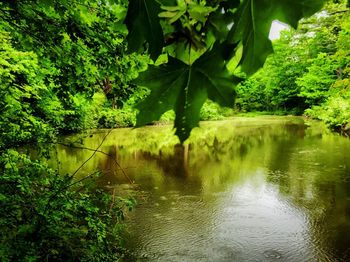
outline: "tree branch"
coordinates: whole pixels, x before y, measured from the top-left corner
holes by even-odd
[[[73,178],[86,163],[96,154],[98,150],[102,145],[109,134],[111,133],[112,129],[110,129],[106,135],[104,137],[98,147],[94,150],[92,151],[94,151],[92,155],[81,164],[77,169],[70,177]]]
[[[81,149],[90,151],[94,151],[94,152],[103,154],[107,156],[112,159],[115,164],[119,167],[119,170],[121,170],[124,176],[129,180],[130,184],[132,184],[135,182],[131,180],[131,179],[126,173],[124,168],[122,168],[115,158],[112,155],[105,152],[97,149],[97,150],[91,148],[80,146],[76,146],[63,143],[59,142],[57,144],[72,148]]]

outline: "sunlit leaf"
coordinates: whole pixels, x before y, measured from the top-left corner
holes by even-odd
[[[210,13],[215,11],[218,8],[214,8],[209,6],[205,6],[198,4],[194,3],[196,2],[192,2],[189,5],[188,11],[191,18],[192,18],[205,24],[206,18]]]

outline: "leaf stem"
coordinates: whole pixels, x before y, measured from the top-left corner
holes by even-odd
[[[191,52],[192,44],[190,41],[189,48],[189,60],[188,58],[189,62],[190,67],[191,65]]]

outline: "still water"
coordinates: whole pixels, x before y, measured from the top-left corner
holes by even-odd
[[[113,156],[124,170],[128,178],[124,175],[111,157],[98,152],[77,175],[82,177],[99,168],[104,173],[98,181],[99,186],[115,190],[121,195],[133,195],[138,201],[136,209],[127,215],[126,247],[130,249],[130,255],[124,261],[350,261],[350,140],[327,131],[321,124],[294,117],[259,117],[255,118],[236,118],[228,120],[202,123],[201,128],[194,130],[189,142],[182,146],[177,143],[170,126],[154,126],[137,129],[114,129],[104,141],[100,150]],[[60,161],[60,172],[72,173],[93,153],[88,150],[62,146],[56,151]],[[84,147],[97,148],[108,132],[100,130],[85,138],[67,137],[65,142],[83,142]]]

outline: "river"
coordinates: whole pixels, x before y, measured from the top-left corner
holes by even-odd
[[[118,161],[120,168],[111,157],[98,153],[76,174],[81,178],[97,169],[101,170],[103,175],[98,179],[98,186],[114,190],[121,195],[133,195],[139,203],[127,217],[128,230],[125,236],[126,247],[131,251],[125,261],[334,261],[350,261],[350,140],[328,131],[322,124],[297,117],[266,117],[236,118],[227,120],[201,123],[201,127],[194,130],[189,141],[183,146],[179,145],[170,126],[152,126],[136,129],[115,129],[107,135],[107,130],[98,130],[86,137],[73,136],[65,138],[65,142],[81,142],[85,148],[96,148],[105,139],[99,150],[109,154]],[[93,151],[60,146],[57,151],[61,173],[72,173],[91,155]],[[120,167],[127,173],[121,172]]]

